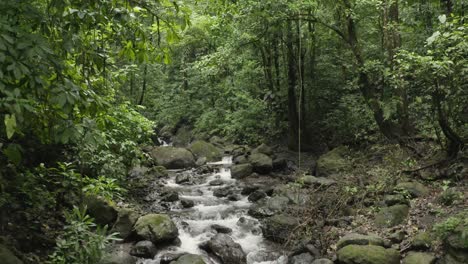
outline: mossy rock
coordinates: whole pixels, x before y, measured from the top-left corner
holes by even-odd
[[[23,264],[23,262],[17,257],[5,246],[0,244],[0,262],[3,264]]]
[[[281,243],[285,242],[290,235],[299,224],[300,223],[298,219],[289,215],[279,214],[280,215],[275,215],[271,217],[264,219],[262,225],[262,229],[264,237],[270,240]]]
[[[370,234],[372,235],[364,235],[355,233],[351,233],[344,236],[338,241],[337,245],[337,249],[340,249],[346,246],[351,245],[369,245],[384,246],[384,240],[380,237],[376,235]]]
[[[198,141],[193,142],[190,147],[190,151],[194,154],[196,158],[201,158],[205,157],[206,158],[208,162],[213,161],[217,161],[221,159],[222,158],[221,154],[221,150],[212,144],[205,141],[200,140],[196,140]]]
[[[118,210],[118,216],[116,221],[113,227],[112,232],[116,232],[119,233],[119,237],[123,239],[125,239],[130,236],[133,230],[133,227],[139,216],[137,212],[134,210],[126,208],[122,208]]]
[[[436,260],[436,258],[434,254],[433,253],[421,252],[416,252],[412,251],[414,252],[409,252],[402,262],[404,264],[434,264]]]
[[[177,259],[177,261],[173,261],[169,264],[206,264],[206,263],[201,256],[192,254],[186,254]]]
[[[135,224],[134,227],[136,234],[146,240],[152,241],[154,243],[164,242],[171,241],[175,240],[178,236],[178,230],[175,224],[169,216],[164,214],[149,214],[139,218]]]
[[[375,222],[377,226],[382,227],[391,227],[404,223],[408,215],[409,211],[409,207],[406,205],[393,205],[395,206],[386,207],[382,208],[380,212],[376,215]]]
[[[163,166],[154,166],[156,167],[152,167],[150,171],[152,176],[153,175],[156,178],[164,178],[168,176],[168,172],[166,168]]]
[[[84,205],[87,207],[87,213],[94,219],[97,224],[101,225],[105,225],[112,226],[117,218],[118,217],[118,213],[114,206],[107,201],[105,199],[95,195],[86,195],[83,200]]]
[[[231,167],[231,177],[235,179],[241,179],[247,177],[251,175],[253,171],[253,168],[251,164],[247,163],[246,164],[242,164],[234,165]]]
[[[193,167],[195,164],[195,160],[193,154],[185,148],[167,147],[156,147],[150,152],[151,156],[157,165],[162,166],[168,169],[183,169]]]
[[[394,249],[385,249],[384,247],[372,245],[349,245],[344,247],[337,252],[339,263],[344,264],[400,264],[400,257],[399,252]]]
[[[253,169],[253,171],[258,173],[261,174],[267,174],[271,172],[273,168],[273,162],[271,158],[271,157],[262,153],[253,153],[253,154],[249,156],[249,161],[252,165]]]
[[[332,150],[321,156],[317,161],[317,165],[316,170],[317,176],[327,176],[331,175],[350,170],[352,169],[352,164],[346,157],[349,151],[347,147],[341,146]]]
[[[427,232],[420,232],[412,239],[411,246],[414,249],[419,249],[423,250],[428,249],[430,248],[433,240],[429,233]]]
[[[253,150],[252,149],[252,153],[261,153],[270,156],[273,154],[273,149],[269,146],[263,143],[264,144],[262,144]]]
[[[404,183],[399,183],[395,188],[396,193],[397,192],[407,192],[412,198],[416,198],[428,195],[429,194],[429,190],[425,185],[418,182],[402,182]]]

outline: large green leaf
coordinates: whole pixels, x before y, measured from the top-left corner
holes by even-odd
[[[14,134],[17,126],[15,114],[10,114],[12,115],[6,114],[4,120],[5,125],[6,129],[7,138],[10,139]]]

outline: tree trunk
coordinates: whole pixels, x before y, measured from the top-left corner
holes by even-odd
[[[140,98],[138,104],[141,105],[143,104],[145,94],[146,90],[147,82],[147,67],[148,67],[146,63],[144,67],[144,72],[143,81],[142,90]]]
[[[441,129],[443,133],[448,140],[447,153],[449,157],[456,157],[459,151],[464,148],[464,143],[460,136],[452,129],[448,120],[445,112],[442,106],[443,95],[438,88],[432,95],[433,102],[437,115],[438,122]]]
[[[292,26],[290,20],[287,25],[287,32],[286,47],[287,51],[288,71],[288,111],[289,133],[288,144],[290,149],[298,149],[298,136],[299,130],[298,123],[297,102],[296,95],[295,91],[297,83],[297,68],[295,58],[294,47],[293,43],[294,39]]]

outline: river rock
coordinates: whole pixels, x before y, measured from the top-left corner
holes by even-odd
[[[144,240],[146,241],[140,241],[135,244],[132,248],[130,252],[130,255],[141,258],[152,259],[156,255],[157,251],[157,249],[154,244],[150,241]]]
[[[309,253],[301,253],[303,254],[296,255],[289,258],[288,264],[310,264],[314,259],[314,257]]]
[[[324,258],[320,259],[317,259],[312,262],[312,264],[333,264],[333,260],[332,262],[331,260]]]
[[[224,197],[226,197],[233,194],[233,191],[231,187],[222,187],[224,188],[219,188],[214,190],[213,193],[214,196],[219,198]]]
[[[244,186],[241,192],[242,195],[249,195],[254,192],[258,190],[259,188],[260,190],[260,186],[256,185],[246,185],[248,186]]]
[[[226,234],[218,233],[206,243],[202,247],[209,252],[214,254],[216,256],[225,264],[246,264],[246,255],[239,244],[234,242],[232,238]]]
[[[424,185],[418,182],[402,182],[404,183],[399,183],[395,188],[396,193],[397,192],[406,192],[411,195],[412,198],[415,198],[425,196],[429,193],[429,189]]]
[[[169,253],[164,253],[159,257],[160,259],[160,264],[172,264],[176,263],[176,261],[182,256],[186,254],[182,253],[175,253],[167,252]]]
[[[304,176],[300,178],[299,181],[304,183],[305,185],[312,186],[322,186],[327,187],[336,184],[336,181],[332,179],[321,177],[308,176]]]
[[[432,253],[422,252],[418,252],[410,251],[412,252],[408,252],[407,256],[403,259],[402,263],[405,264],[434,264],[436,260],[436,258],[434,254]]]
[[[197,159],[196,162],[196,166],[199,167],[205,165],[207,162],[207,158],[205,157],[201,157]]]
[[[107,201],[103,198],[95,195],[86,195],[83,200],[83,202],[87,209],[87,213],[93,218],[97,224],[102,225],[109,225],[109,226],[113,225],[118,216],[117,210]]]
[[[241,179],[251,175],[253,171],[253,167],[252,165],[247,163],[248,164],[243,164],[233,165],[231,168],[231,177],[235,179]]]
[[[268,156],[271,156],[273,153],[273,149],[269,146],[263,143],[264,144],[262,144],[256,148],[252,150],[252,154],[259,153],[264,154]]]
[[[283,157],[278,157],[274,159],[273,160],[273,170],[275,171],[279,171],[283,170],[287,168],[287,159]]]
[[[260,190],[257,190],[255,191],[248,196],[248,200],[251,202],[255,202],[261,199],[266,197],[267,196],[266,193]]]
[[[253,169],[253,171],[258,173],[261,174],[267,174],[271,172],[273,167],[273,163],[271,157],[268,156],[262,153],[255,153],[249,156],[249,160],[252,165]]]
[[[169,191],[165,193],[164,193],[161,199],[161,201],[168,202],[175,202],[179,200],[179,194],[175,191]]]
[[[264,237],[272,241],[281,243],[285,242],[299,223],[299,221],[297,218],[287,215],[283,214],[279,214],[271,217],[265,218],[262,222],[262,229]]]
[[[233,159],[233,163],[236,164],[244,164],[248,163],[248,157],[244,156],[246,155],[243,155],[236,157]]]
[[[268,198],[264,198],[260,200],[255,204],[251,206],[248,212],[251,216],[258,218],[262,218],[271,216],[275,215],[275,214],[283,211],[289,203],[289,198],[281,196],[273,196],[275,197]]]
[[[228,234],[232,233],[232,229],[231,228],[216,224],[212,224],[214,225],[210,225],[212,226],[210,227],[218,233],[221,233]]]
[[[348,148],[344,146],[341,146],[334,149],[319,157],[317,161],[316,170],[316,175],[319,176],[324,176],[324,177],[338,173],[350,170],[352,168],[352,164],[346,156],[348,153]]]
[[[385,249],[384,247],[373,245],[349,245],[340,249],[337,253],[339,263],[344,264],[400,264],[400,257],[399,252],[394,249]]]
[[[292,204],[300,205],[302,206],[307,205],[310,201],[310,196],[308,192],[308,190],[298,187],[300,186],[294,185],[289,185],[285,184],[287,185],[279,185],[274,188],[273,195],[276,196],[280,196],[287,197]]]
[[[168,169],[183,169],[193,167],[195,164],[195,160],[193,154],[185,148],[169,147],[157,147],[152,150],[150,154],[153,159],[157,165],[163,166]]]
[[[391,227],[404,223],[408,215],[409,211],[409,207],[406,205],[395,205],[393,206],[381,208],[380,212],[376,215],[375,222],[378,226],[383,227]]]
[[[384,240],[380,237],[376,235],[371,234],[369,235],[364,235],[356,233],[351,233],[344,236],[338,241],[337,245],[337,249],[340,249],[346,246],[351,245],[369,245],[384,246]]]
[[[217,161],[221,159],[222,158],[221,151],[221,150],[216,147],[212,144],[205,141],[199,140],[197,140],[190,145],[190,151],[194,154],[196,158],[200,158],[205,157],[208,162]]]
[[[189,183],[191,181],[191,177],[189,173],[182,172],[182,173],[177,174],[176,179],[175,177],[175,181],[178,185],[179,184]]]
[[[112,232],[116,232],[119,233],[119,237],[123,239],[125,239],[130,236],[133,230],[133,227],[139,216],[137,212],[134,210],[127,208],[122,208],[118,210],[118,216],[116,221],[113,227]]]
[[[160,242],[173,241],[178,237],[178,230],[175,224],[168,215],[160,214],[149,214],[139,218],[135,224],[134,228],[138,236],[139,236],[146,240],[149,240],[156,244]]]
[[[216,136],[212,136],[209,140],[210,143],[218,147],[223,147],[226,143],[225,139],[224,139],[220,137],[215,135]]]
[[[225,182],[224,181],[220,179],[215,179],[217,180],[213,180],[209,182],[209,185],[212,186],[220,186],[225,184]]]
[[[194,207],[195,204],[193,200],[183,199],[182,198],[181,203],[182,207],[185,208],[190,208]]]
[[[125,250],[115,250],[110,253],[111,254],[106,254],[103,258],[99,263],[100,264],[134,264],[137,262],[137,258],[136,258],[131,255]]]
[[[5,246],[1,244],[0,245],[0,257],[1,263],[6,264],[23,264],[23,262],[17,257]]]
[[[169,264],[206,264],[206,263],[201,256],[192,254],[185,254],[177,259],[177,261],[174,261]]]

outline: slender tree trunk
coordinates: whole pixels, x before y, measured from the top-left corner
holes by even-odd
[[[441,0],[441,4],[444,9],[445,12],[448,17],[453,11],[453,4],[452,0]]]
[[[145,94],[147,85],[147,69],[148,67],[146,63],[144,67],[144,72],[143,81],[142,90],[140,98],[138,104],[141,105],[143,104]]]
[[[289,148],[293,149],[297,149],[299,128],[298,125],[298,119],[296,95],[295,91],[297,83],[297,66],[295,58],[294,47],[293,43],[294,39],[293,32],[292,23],[289,21],[287,25],[287,34],[286,45],[287,53],[288,69],[287,73],[288,77],[288,111],[289,133],[289,137],[288,141]]]
[[[280,90],[281,86],[281,72],[280,67],[278,45],[279,47],[278,41],[281,37],[281,33],[277,33],[274,39],[273,44],[273,57],[275,72],[276,91]]]

